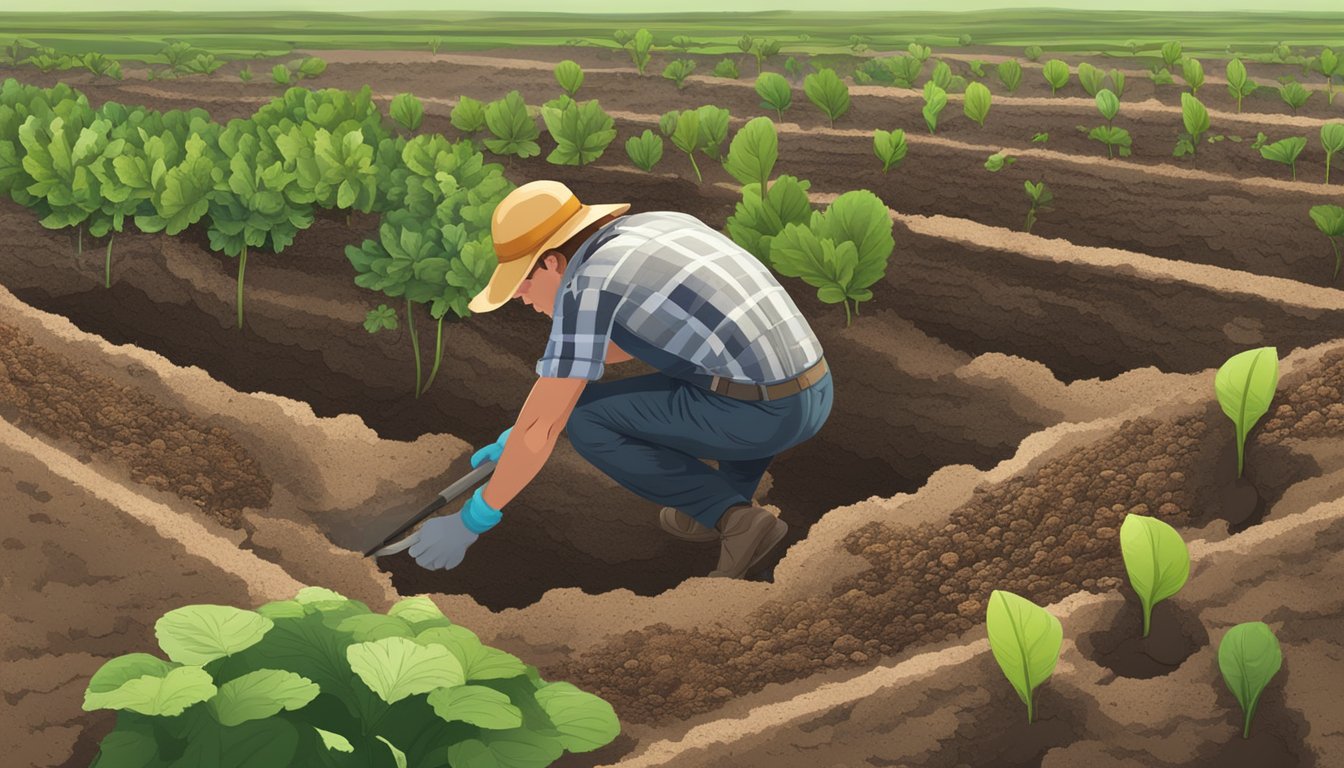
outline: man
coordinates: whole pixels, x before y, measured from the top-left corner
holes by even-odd
[[[486,288],[468,305],[474,313],[490,312],[515,297],[553,319],[549,340],[536,369],[538,377],[514,426],[472,457],[473,467],[488,458],[498,462],[490,481],[472,496],[460,513],[427,521],[410,552],[426,568],[455,568],[476,538],[500,521],[501,511],[542,469],[563,428],[577,452],[625,488],[664,507],[659,522],[668,533],[692,541],[720,541],[720,559],[711,576],[742,578],[784,538],[788,525],[751,501],[754,492],[773,456],[813,436],[827,419],[832,403],[832,383],[818,341],[787,293],[755,257],[692,216],[669,211],[626,215],[629,204],[583,205],[564,184],[539,180],[514,189],[493,212],[492,232],[498,265]],[[634,357],[654,366],[658,373],[601,383],[605,365]],[[716,459],[716,469],[700,459]]]

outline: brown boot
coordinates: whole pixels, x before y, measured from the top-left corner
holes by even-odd
[[[717,568],[708,575],[711,577],[742,578],[748,571],[768,554],[787,535],[788,525],[760,506],[737,506],[724,513],[716,527],[721,535],[721,550]]]
[[[670,507],[665,507],[660,510],[659,521],[663,530],[680,539],[693,542],[703,542],[718,541],[721,537],[717,530],[704,526],[688,515]]]

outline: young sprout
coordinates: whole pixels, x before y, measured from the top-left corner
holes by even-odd
[[[997,172],[1011,165],[1016,162],[1016,158],[1001,151],[988,157],[984,165],[985,169],[991,172]]]
[[[1243,739],[1249,738],[1250,728],[1261,694],[1282,666],[1282,650],[1273,632],[1264,622],[1249,622],[1234,626],[1223,637],[1218,646],[1218,663],[1225,683],[1237,699],[1244,713]]]
[[[1236,354],[1220,367],[1215,377],[1214,388],[1221,409],[1234,424],[1237,443],[1237,475],[1241,477],[1244,467],[1244,448],[1247,435],[1256,422],[1268,411],[1277,388],[1279,371],[1276,347],[1263,347]]]
[[[678,90],[684,89],[686,78],[693,72],[696,67],[696,61],[687,59],[677,59],[669,63],[664,69],[662,73],[663,78],[671,80],[675,83]]]
[[[1182,57],[1182,44],[1178,41],[1172,41],[1162,45],[1161,50],[1161,54],[1166,67],[1169,70],[1175,67],[1177,63],[1181,61]]]
[[[874,151],[876,155],[883,163],[883,173],[889,172],[890,168],[898,166],[905,158],[908,150],[903,129],[888,131],[877,129],[874,133]]]
[[[1338,152],[1344,151],[1344,123],[1327,123],[1321,127],[1320,138],[1322,146],[1326,153],[1325,170],[1325,184],[1329,184],[1332,157]]]
[[[1069,70],[1067,64],[1061,60],[1054,59],[1047,62],[1044,66],[1042,72],[1045,79],[1052,89],[1052,94],[1056,93],[1067,84],[1069,77]]]
[[[792,100],[792,91],[789,82],[781,75],[771,72],[759,74],[755,84],[755,90],[758,96],[762,99],[761,106],[776,111],[778,118],[782,121],[783,112],[791,106]]]
[[[1118,69],[1112,69],[1109,74],[1113,86],[1113,90],[1117,98],[1122,98],[1124,93],[1125,81],[1125,76],[1123,72]]]
[[[1227,64],[1226,71],[1229,93],[1237,100],[1237,112],[1241,113],[1243,100],[1259,87],[1248,75],[1245,66],[1239,59],[1234,58]]]
[[[650,172],[661,159],[663,154],[663,139],[646,128],[640,136],[629,138],[626,143],[626,151],[633,164],[645,172]]]
[[[1024,50],[1024,55],[1028,60],[1033,62],[1037,61],[1044,52],[1041,46],[1037,45],[1029,45]]]
[[[571,60],[564,60],[557,64],[554,71],[555,78],[562,89],[571,98],[575,96],[584,82],[584,74],[580,65]]]
[[[713,71],[714,76],[731,79],[738,79],[740,75],[736,62],[728,58],[724,58],[717,63]]]
[[[1263,158],[1291,166],[1292,172],[1292,180],[1296,181],[1295,164],[1297,159],[1306,146],[1308,140],[1304,137],[1289,137],[1260,147],[1259,150]]]
[[[844,115],[850,107],[850,98],[848,88],[831,68],[824,68],[816,73],[807,75],[804,80],[804,91],[808,98],[826,114],[832,128],[836,119]]]
[[[930,133],[935,133],[939,115],[946,105],[948,100],[946,92],[931,80],[925,83],[923,92],[925,103],[922,113]]]
[[[1204,83],[1204,70],[1202,65],[1197,59],[1191,58],[1187,58],[1182,63],[1182,76],[1191,90],[1191,94],[1196,94],[1200,88]]]
[[[1143,616],[1143,637],[1149,636],[1152,610],[1156,604],[1176,594],[1185,584],[1189,575],[1190,563],[1189,552],[1181,536],[1172,526],[1156,518],[1129,513],[1122,523],[1119,536],[1123,560],[1130,583],[1141,603]]]
[[[972,82],[966,88],[963,101],[963,110],[965,115],[983,128],[991,106],[992,98],[989,88],[978,82]]]
[[[1020,64],[1015,60],[1010,59],[1000,63],[997,67],[997,74],[1000,81],[1010,93],[1015,92],[1020,85],[1022,76],[1022,69]]]
[[[1037,219],[1038,213],[1050,210],[1053,197],[1043,181],[1036,183],[1025,181],[1024,186],[1025,192],[1030,202],[1030,206],[1025,223],[1024,230],[1029,234]]]
[[[1079,81],[1089,96],[1095,96],[1102,87],[1104,81],[1105,75],[1103,71],[1087,62],[1081,62],[1077,68],[1077,73]]]
[[[1310,208],[1310,215],[1320,231],[1330,240],[1335,256],[1335,267],[1332,279],[1337,279],[1340,271],[1342,254],[1340,241],[1344,239],[1344,208],[1336,205],[1318,205]]]
[[[1010,592],[995,590],[990,595],[986,613],[986,630],[993,655],[1001,670],[1027,708],[1027,719],[1030,724],[1034,719],[1034,692],[1053,672],[1057,664],[1062,643],[1062,626],[1058,619],[1041,607],[1022,597]]]
[[[1295,112],[1307,102],[1310,96],[1310,92],[1299,83],[1294,80],[1290,80],[1279,88],[1279,92],[1282,100]]]

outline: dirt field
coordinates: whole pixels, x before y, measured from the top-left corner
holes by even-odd
[[[759,495],[791,525],[787,551],[767,581],[708,581],[718,549],[673,540],[656,527],[656,509],[594,470],[563,440],[549,465],[456,571],[426,572],[404,555],[373,561],[360,552],[467,468],[467,455],[510,423],[530,388],[548,321],[520,307],[445,325],[445,366],[424,398],[410,397],[412,359],[405,331],[370,335],[359,324],[377,301],[356,285],[341,249],[374,233],[377,217],[324,215],[287,250],[248,261],[246,329],[234,329],[234,277],[198,225],[177,238],[128,232],[118,237],[111,289],[103,288],[101,240],[75,256],[71,232],[45,230],[18,204],[0,201],[0,509],[5,509],[2,673],[7,749],[24,766],[87,766],[113,718],[78,708],[89,675],[104,659],[150,646],[156,616],[189,601],[252,605],[319,584],[383,610],[400,596],[424,593],[483,639],[613,702],[625,730],[612,746],[564,765],[713,766],[908,765],[1332,765],[1344,763],[1344,725],[1327,682],[1339,679],[1338,563],[1344,550],[1344,294],[1329,280],[1334,258],[1305,210],[1341,197],[1326,185],[1315,130],[1344,111],[1320,94],[1295,117],[1260,93],[1235,116],[1210,61],[1206,100],[1218,132],[1312,136],[1295,181],[1244,143],[1204,145],[1191,163],[1170,157],[1181,116],[1175,92],[1132,74],[1118,123],[1135,134],[1135,157],[1112,161],[1073,127],[1099,118],[1075,79],[1056,99],[1026,62],[1022,89],[999,94],[983,131],[964,118],[954,97],[935,136],[924,130],[917,91],[853,87],[853,109],[832,130],[799,89],[780,129],[780,172],[807,178],[819,206],[850,188],[871,188],[890,206],[897,248],[885,277],[853,326],[798,280],[784,281],[820,338],[837,379],[836,409],[817,438],[777,458]],[[459,95],[493,99],[516,87],[533,104],[556,95],[552,62],[572,57],[590,69],[579,98],[598,98],[617,120],[619,136],[599,162],[577,169],[546,164],[542,157],[504,163],[510,180],[561,179],[584,200],[685,211],[721,228],[739,195],[728,173],[710,166],[701,185],[672,146],[654,174],[633,170],[621,146],[668,110],[712,103],[731,108],[735,125],[762,112],[750,82],[695,76],[684,92],[606,52],[568,48],[449,55],[338,53],[312,87],[371,87],[381,103],[406,90],[425,100],[425,129],[457,136],[446,117]],[[1038,693],[1039,723],[1020,728],[1021,705],[991,660],[982,623],[990,590],[1007,588],[1048,607],[1066,627],[1060,668]],[[1127,586],[1116,533],[1127,513],[1155,515],[1180,529],[1195,557],[1189,586],[1156,613],[1152,639],[1136,642],[1137,601]],[[28,83],[70,82],[95,102],[207,107],[216,120],[249,115],[277,89],[237,81],[233,64],[208,79],[97,81],[87,76],[22,73]],[[1241,712],[1216,673],[1216,643],[1232,624],[1266,620],[1284,645],[1285,669],[1266,692],[1251,741],[1236,739]],[[1214,370],[1233,353],[1276,345],[1283,370],[1273,408],[1248,439],[1245,478],[1236,480],[1234,430],[1213,397]],[[911,155],[886,176],[872,153],[871,129],[905,127]],[[1022,180],[1047,180],[1058,202],[1027,235]],[[1000,148],[1019,160],[997,175],[981,167]],[[611,370],[616,378],[647,370],[632,362]]]

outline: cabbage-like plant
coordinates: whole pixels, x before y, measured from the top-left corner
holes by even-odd
[[[1175,67],[1182,59],[1182,44],[1178,41],[1171,41],[1161,45],[1161,55],[1166,68],[1169,70]]]
[[[729,79],[738,79],[740,75],[738,67],[735,61],[729,58],[724,58],[717,63],[713,71],[714,76]]]
[[[963,99],[963,110],[965,115],[976,123],[982,129],[991,107],[992,97],[988,87],[975,81],[967,86]]]
[[[675,83],[678,90],[684,89],[686,78],[692,74],[696,67],[696,61],[687,59],[679,59],[669,62],[662,72],[662,77],[671,80]]]
[[[600,106],[597,100],[580,103],[571,102],[562,109],[543,109],[542,114],[549,133],[558,145],[547,157],[548,162],[563,165],[584,165],[598,159],[616,136],[614,121]]]
[[[944,90],[948,90],[951,86],[953,75],[950,65],[945,61],[937,61],[930,75],[930,80]]]
[[[1010,93],[1015,92],[1020,85],[1022,76],[1022,69],[1020,64],[1014,59],[1009,59],[997,65],[997,74],[1000,81]]]
[[[1102,70],[1087,62],[1080,62],[1077,68],[1077,74],[1079,82],[1082,86],[1089,96],[1095,96],[1103,86],[1105,74]]]
[[[1038,45],[1028,45],[1024,50],[1024,56],[1030,61],[1035,62],[1042,56],[1044,52],[1042,47]]]
[[[766,264],[770,264],[770,243],[788,224],[805,224],[811,220],[812,208],[808,193],[810,182],[787,175],[776,178],[765,190],[758,184],[743,185],[741,201],[735,206],[735,213],[726,221],[726,229],[734,241]]]
[[[393,119],[408,132],[418,130],[423,120],[424,110],[422,102],[411,93],[399,93],[391,100],[390,113]]]
[[[83,227],[93,214],[102,211],[104,204],[103,179],[110,180],[109,194],[124,201],[126,197],[110,166],[111,161],[120,154],[126,142],[121,139],[110,139],[111,122],[101,119],[91,119],[87,125],[80,124],[87,118],[77,114],[68,119],[51,113],[45,119],[33,113],[18,129],[18,137],[25,151],[22,158],[22,167],[32,181],[26,188],[27,193],[45,203],[47,213],[40,219],[43,226],[52,229],[75,227],[77,231],[77,252],[82,252]],[[117,223],[134,210],[134,205],[128,210],[114,208],[106,222],[115,216]]]
[[[1295,80],[1290,80],[1280,87],[1279,91],[1281,98],[1294,112],[1303,106],[1309,99],[1311,93]]]
[[[470,97],[462,96],[450,112],[450,121],[453,126],[471,138],[487,126],[485,117],[486,105],[480,101]]]

